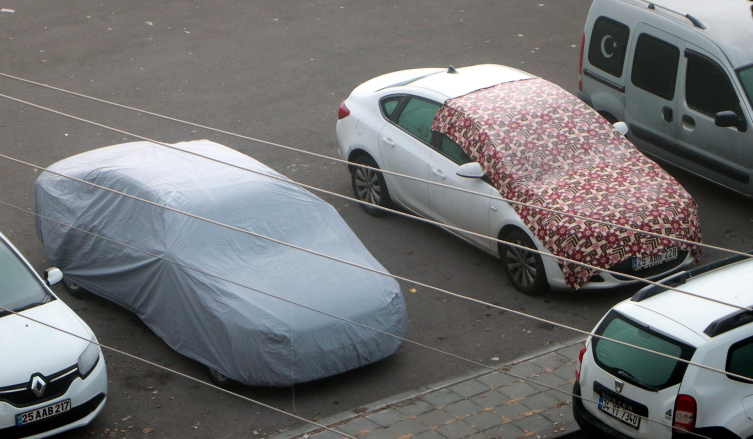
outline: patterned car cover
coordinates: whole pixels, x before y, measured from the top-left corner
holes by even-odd
[[[460,145],[471,158],[480,163],[504,198],[620,225],[696,242],[702,241],[697,215],[697,204],[677,181],[640,152],[605,119],[570,93],[543,79],[533,78],[501,84],[446,101],[437,114],[431,129],[443,133]],[[672,246],[691,251],[697,258],[701,251],[699,247],[528,207],[513,204],[514,209],[533,233],[552,254],[606,269],[636,256],[657,255]],[[562,268],[568,286],[574,291],[600,271],[571,263],[563,263]]]

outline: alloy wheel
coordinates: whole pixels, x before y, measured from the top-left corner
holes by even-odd
[[[355,183],[359,199],[376,205],[380,205],[382,190],[377,173],[371,169],[359,168],[355,172]]]
[[[506,257],[507,263],[510,273],[515,281],[523,287],[528,287],[536,281],[537,274],[535,254],[531,251],[511,246],[507,246]],[[518,245],[525,246],[525,243],[519,240],[516,240],[511,243]]]

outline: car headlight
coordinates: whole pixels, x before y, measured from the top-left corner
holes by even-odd
[[[78,369],[82,379],[85,379],[95,367],[99,359],[100,348],[97,343],[99,343],[94,335],[92,341],[78,358]]]

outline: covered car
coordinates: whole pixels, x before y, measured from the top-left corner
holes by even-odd
[[[225,376],[248,385],[284,386],[330,376],[369,364],[395,353],[401,342],[407,331],[406,307],[398,283],[392,278],[189,216],[44,171],[36,182],[35,205],[38,215],[108,238],[104,239],[42,218],[37,220],[37,231],[49,261],[62,270],[68,281],[135,312],[168,346]],[[246,155],[205,139],[172,145],[179,151],[148,142],[127,143],[89,151],[55,163],[47,169],[153,202],[374,269],[387,271],[368,251],[331,205],[291,182],[277,180],[183,152],[188,151],[265,174],[286,178]],[[350,320],[386,333],[365,328],[341,319]]]

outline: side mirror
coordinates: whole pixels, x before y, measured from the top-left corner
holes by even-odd
[[[624,137],[628,132],[628,125],[624,122],[619,121],[621,122],[615,122],[613,125],[615,129],[617,129]]]
[[[63,273],[58,268],[52,267],[45,270],[44,275],[44,279],[47,284],[51,286],[60,282],[63,278]]]
[[[460,166],[457,170],[456,175],[467,178],[481,178],[485,176],[482,166],[476,162],[471,162]]]
[[[733,127],[737,128],[741,132],[745,132],[747,129],[747,124],[744,118],[741,118],[738,114],[733,111],[722,111],[715,114],[715,125],[719,127]]]

